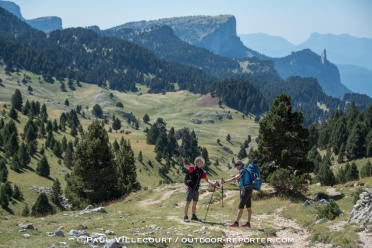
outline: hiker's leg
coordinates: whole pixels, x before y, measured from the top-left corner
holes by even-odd
[[[250,223],[251,215],[252,214],[251,207],[249,208],[247,208],[248,216],[248,223]]]
[[[240,209],[239,207],[237,214],[236,222],[239,223],[239,221],[242,215],[244,209]]]
[[[186,204],[184,210],[184,215],[185,217],[188,216],[188,210],[190,203],[190,201],[186,201]]]
[[[196,208],[197,202],[193,201],[192,208],[192,214],[195,215],[196,213]]]

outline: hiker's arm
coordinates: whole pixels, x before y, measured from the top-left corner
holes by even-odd
[[[241,174],[237,174],[237,175],[227,180],[222,180],[222,183],[227,183],[232,182],[241,178],[243,176]]]
[[[205,179],[207,183],[208,183],[212,186],[218,186],[218,182],[215,182],[211,181],[206,177]]]
[[[182,157],[183,165],[186,170],[189,170],[189,165],[186,163],[188,163],[186,159],[187,158]]]

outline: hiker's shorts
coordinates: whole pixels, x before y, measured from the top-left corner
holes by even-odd
[[[192,190],[188,189],[186,191],[186,201],[190,201],[193,200],[194,202],[198,202],[199,194],[200,193],[196,190]]]
[[[241,190],[240,201],[238,208],[240,209],[244,209],[244,206],[246,206],[246,208],[250,208],[251,206],[251,199],[253,188],[250,186],[246,187],[245,186],[244,190]]]

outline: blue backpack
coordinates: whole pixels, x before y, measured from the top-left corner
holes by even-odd
[[[251,185],[251,181],[250,174],[247,169],[244,169],[244,177],[243,175],[240,179],[240,188],[243,189],[244,189],[245,186],[247,186]]]
[[[260,178],[259,167],[254,165],[250,164],[247,169],[247,170],[249,174],[251,184],[254,190],[260,190],[262,182],[262,179]]]

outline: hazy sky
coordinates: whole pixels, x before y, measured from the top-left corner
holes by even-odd
[[[103,1],[91,0],[11,0],[20,6],[22,15],[26,20],[44,16],[58,16],[62,18],[63,28],[72,27],[98,25],[102,30],[133,21],[148,20],[154,20],[162,18],[195,15],[208,15],[231,14],[237,18],[237,34],[263,33],[282,37],[296,45],[304,41],[314,32],[322,34],[330,33],[335,35],[347,33],[353,36],[361,38],[372,38],[372,0],[366,0],[235,0],[107,0]]]

